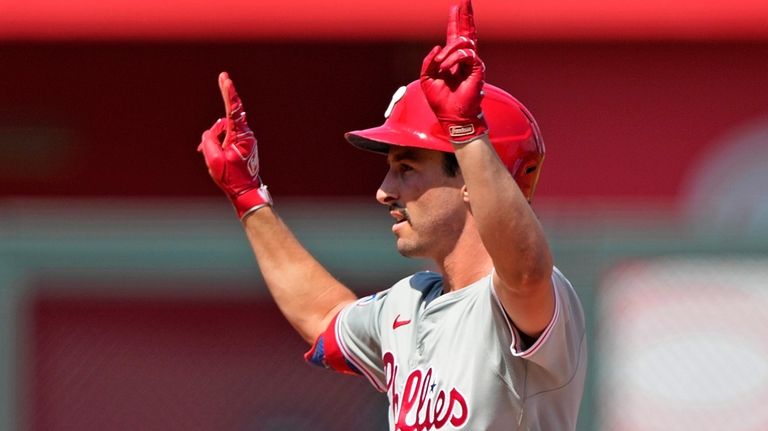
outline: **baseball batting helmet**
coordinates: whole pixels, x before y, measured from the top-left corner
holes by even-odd
[[[489,137],[496,152],[515,180],[526,198],[531,201],[538,180],[545,152],[544,145],[537,123],[525,107],[511,95],[499,88],[489,84],[484,84],[484,96],[481,104],[489,129]],[[345,137],[352,145],[365,150],[386,154],[390,145],[422,148],[452,153],[454,150],[448,136],[443,130],[428,103],[417,80],[397,89],[386,112],[384,124],[378,127],[345,133]]]

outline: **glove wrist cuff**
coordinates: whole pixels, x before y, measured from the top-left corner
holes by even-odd
[[[440,124],[451,142],[457,144],[461,144],[469,142],[483,135],[488,133],[488,126],[482,114],[478,118],[470,120],[439,119]]]
[[[260,187],[249,190],[244,193],[237,196],[233,197],[232,201],[238,216],[241,221],[245,219],[247,216],[264,207],[273,205],[273,201],[266,185],[262,184]]]

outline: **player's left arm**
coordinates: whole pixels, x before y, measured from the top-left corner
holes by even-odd
[[[519,331],[533,337],[538,337],[548,325],[554,313],[555,301],[551,278],[553,263],[549,247],[540,225],[528,202],[507,170],[499,160],[486,136],[457,148],[456,153],[468,192],[468,198],[472,213],[484,245],[495,265],[494,284],[499,299]]]
[[[495,265],[494,284],[497,294],[518,330],[532,337],[540,335],[551,321],[555,306],[555,296],[551,280],[553,262],[549,248],[541,227],[527,200],[491,145],[480,105],[484,80],[485,67],[477,54],[476,34],[470,0],[460,0],[460,5],[451,8],[446,47],[436,46],[424,60],[421,75],[422,88],[435,114],[452,140],[467,192],[466,197],[484,245]]]

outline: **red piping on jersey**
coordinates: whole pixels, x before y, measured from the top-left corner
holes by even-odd
[[[559,318],[561,305],[558,290],[553,282],[552,288],[553,287],[555,299],[555,308],[552,319],[544,331],[538,338],[536,342],[527,350],[515,355],[523,358],[527,358],[533,355],[541,345],[543,345],[553,331],[552,330]]]
[[[323,361],[325,365],[334,370],[344,374],[358,375],[359,374],[349,367],[342,352],[340,350],[334,329],[336,320],[338,317],[338,313],[327,328],[317,339],[309,352],[305,353],[305,360],[309,361],[315,353],[320,339],[323,339]]]
[[[511,348],[511,352],[515,357],[527,358],[533,355],[540,346],[544,343],[551,333],[553,328],[559,317],[561,307],[558,290],[553,279],[552,287],[555,298],[555,309],[552,318],[543,332],[537,339],[534,344],[524,351],[520,352],[517,350],[520,348],[519,341],[519,335],[518,330],[512,323],[496,292],[492,282],[491,285],[492,294],[496,301],[497,305],[502,311],[505,320],[512,335],[513,341]]]

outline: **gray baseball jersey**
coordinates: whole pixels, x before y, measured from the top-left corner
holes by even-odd
[[[442,277],[437,273],[421,272],[401,280],[389,289],[346,306],[306,355],[310,362],[343,372],[364,375],[376,389],[387,394],[389,401],[389,422],[391,431],[462,430],[536,430],[557,431],[574,430],[585,378],[586,356],[584,316],[578,298],[566,278],[555,268],[552,278],[556,300],[553,318],[541,336],[530,346],[525,346],[495,293],[491,274],[460,290],[442,294]]]

